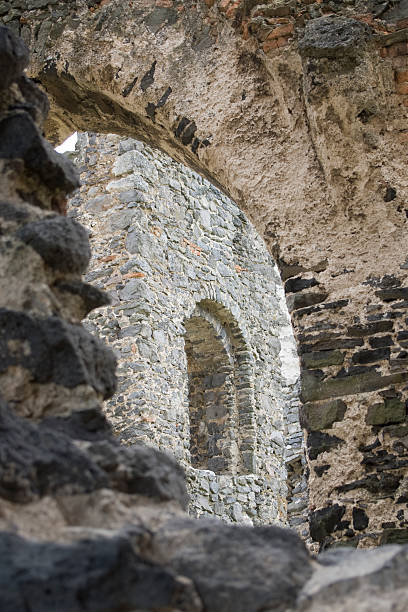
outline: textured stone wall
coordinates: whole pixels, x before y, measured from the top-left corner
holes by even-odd
[[[183,514],[187,499],[182,469],[168,456],[144,446],[119,446],[101,412],[101,401],[115,391],[115,359],[113,353],[81,326],[80,320],[88,311],[107,302],[107,296],[81,279],[90,259],[87,231],[76,221],[65,216],[66,196],[79,186],[76,170],[68,160],[55,152],[40,133],[49,106],[42,91],[22,73],[28,62],[28,49],[6,29],[0,26],[0,367],[1,385],[0,412],[0,609],[4,612],[18,612],[30,609],[40,612],[92,612],[147,611],[191,612],[239,610],[256,612],[262,608],[295,605],[297,595],[313,570],[303,543],[293,534],[272,526],[256,531],[247,527],[231,527],[215,521],[194,521]],[[282,584],[294,568],[296,576]],[[263,585],[259,591],[254,585],[260,580]],[[252,567],[244,569],[244,560]]]
[[[294,386],[299,378],[298,360],[278,270],[259,235],[233,202],[191,170],[139,142],[114,136],[79,135],[76,159],[81,168],[82,191],[69,202],[69,214],[90,229],[93,255],[86,279],[109,291],[112,305],[89,316],[87,327],[109,342],[119,359],[117,394],[105,404],[107,414],[119,437],[124,443],[145,442],[171,453],[186,466],[192,498],[190,510],[194,515],[211,514],[229,521],[263,523],[286,522],[286,452],[300,453],[301,437]],[[195,460],[197,440],[201,440],[201,460]],[[281,373],[280,354],[284,349],[285,367]]]
[[[53,110],[45,128],[55,141],[76,128],[123,134],[154,144],[218,184],[249,216],[280,267],[303,365],[304,425],[308,432],[312,534],[322,548],[338,540],[364,547],[406,536],[406,380],[405,354],[407,269],[406,240],[407,43],[406,0],[391,6],[371,1],[301,3],[200,1],[172,2],[134,0],[128,5],[119,0],[97,3],[78,0],[54,4],[13,2],[13,24],[31,44],[34,52],[31,72],[51,94]]]
[[[333,611],[379,609],[389,612],[404,612],[408,605],[406,581],[408,547],[396,545],[369,551],[341,549],[326,552],[313,562],[300,539],[291,531],[275,527],[230,526],[215,520],[192,520],[182,513],[187,498],[181,469],[168,456],[144,446],[122,447],[115,441],[98,404],[89,409],[89,394],[100,395],[99,375],[104,380],[106,395],[114,390],[114,364],[111,352],[85,331],[79,322],[80,315],[107,298],[82,281],[72,262],[84,267],[90,253],[85,230],[64,216],[65,198],[78,183],[73,166],[56,154],[40,134],[48,103],[42,92],[22,74],[29,58],[27,50],[7,29],[0,27],[0,268],[1,290],[0,367],[5,382],[18,371],[27,373],[22,415],[17,414],[21,397],[10,393],[8,404],[0,397],[0,607],[3,612],[24,610],[70,612],[190,612]],[[53,416],[42,415],[45,406],[52,408]],[[43,400],[52,388],[55,393],[48,403]],[[80,390],[79,377],[88,383]]]
[[[73,164],[55,152],[42,135],[42,127],[49,108],[45,94],[23,74],[29,55],[24,43],[0,26],[0,432],[0,609],[5,612],[14,612],[31,608],[42,612],[70,610],[156,609],[166,604],[175,610],[177,597],[185,591],[191,610],[202,608],[190,586],[182,586],[173,574],[145,557],[143,561],[128,536],[117,534],[126,524],[139,523],[140,534],[148,526],[136,518],[141,500],[154,511],[163,504],[164,515],[180,516],[187,500],[182,470],[168,457],[146,447],[120,448],[101,410],[102,400],[111,396],[116,388],[114,353],[82,327],[80,320],[94,308],[107,303],[107,295],[81,280],[91,256],[87,232],[79,223],[65,216],[67,195],[79,187],[79,178]]]

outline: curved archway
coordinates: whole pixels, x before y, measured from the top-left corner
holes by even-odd
[[[251,353],[246,345],[238,325],[226,308],[208,299],[198,304],[189,319],[185,320],[185,349],[187,357],[190,427],[190,448],[192,467],[211,470],[217,473],[241,474],[256,472],[255,455],[256,437],[254,424],[253,403],[253,367]]]
[[[94,253],[89,278],[111,291],[112,303],[105,312],[92,314],[89,324],[111,342],[119,356],[120,391],[105,407],[116,432],[124,443],[142,442],[156,446],[176,456],[185,466],[190,495],[190,511],[193,516],[214,515],[226,521],[260,524],[286,520],[287,485],[285,464],[288,444],[295,453],[301,442],[297,413],[287,379],[287,370],[281,371],[280,356],[287,327],[291,330],[283,295],[283,287],[274,262],[254,227],[236,205],[193,172],[139,142],[114,136],[88,134],[79,137],[78,162],[85,165],[80,196],[72,202],[71,212],[92,229]],[[236,392],[235,425],[237,457],[233,471],[222,473],[191,467],[187,363],[185,348],[185,322],[197,313],[197,305],[211,328],[212,337],[219,336],[220,351],[233,356],[228,363],[235,363],[234,387]],[[86,168],[87,159],[91,160],[91,171]]]
[[[262,8],[256,16],[237,8],[253,3],[217,2],[173,2],[166,6],[136,0],[129,4],[112,0],[90,10],[88,1],[62,4],[57,24],[52,13],[34,9],[15,10],[14,24],[34,50],[31,74],[40,80],[53,99],[53,111],[47,127],[48,134],[60,137],[65,129],[94,129],[135,136],[169,153],[217,183],[245,209],[279,263],[302,359],[303,423],[308,432],[311,501],[318,524],[334,504],[343,505],[343,491],[360,490],[376,542],[391,515],[377,513],[378,501],[386,491],[393,507],[392,521],[399,525],[398,486],[389,492],[379,484],[380,494],[371,482],[382,483],[383,469],[376,451],[374,461],[370,453],[381,426],[381,453],[394,453],[394,432],[388,431],[388,398],[394,392],[397,408],[391,419],[399,419],[407,399],[406,342],[407,291],[406,230],[404,166],[406,137],[406,87],[393,77],[403,78],[399,54],[405,54],[405,31],[378,34],[374,45],[368,27],[359,23],[358,7],[349,7],[340,22],[354,32],[346,54],[329,41],[335,40],[339,17],[312,18],[305,24],[296,7],[290,7],[284,36],[262,39],[269,19]],[[330,537],[363,540],[366,533],[341,532],[344,521],[339,521]],[[351,525],[354,507],[346,500],[346,517]],[[405,482],[407,469],[401,468],[398,481]],[[399,445],[402,463],[406,462],[406,451]],[[358,432],[358,440],[349,431]]]

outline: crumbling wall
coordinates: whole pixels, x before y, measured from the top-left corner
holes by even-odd
[[[152,143],[211,179],[242,207],[266,241],[281,270],[300,353],[303,372],[304,425],[308,432],[312,534],[322,547],[339,540],[364,547],[406,536],[406,357],[405,353],[407,272],[405,231],[406,227],[407,51],[406,4],[378,6],[375,2],[258,3],[217,1],[157,2],[111,0],[99,3],[77,0],[73,2],[14,2],[11,21],[34,49],[31,72],[51,94],[53,110],[46,129],[55,141],[75,128],[118,133]]]
[[[101,410],[101,402],[115,391],[115,359],[112,351],[82,327],[80,320],[94,308],[107,302],[107,294],[81,280],[90,258],[87,230],[66,214],[66,196],[80,185],[73,164],[55,152],[40,133],[49,106],[45,94],[22,73],[28,62],[28,51],[21,41],[0,26],[0,300],[0,367],[1,387],[0,410],[0,607],[3,612],[17,612],[31,609],[39,612],[155,610],[200,612],[204,609],[254,611],[268,605],[290,606],[312,569],[305,548],[296,536],[274,528],[258,532],[246,527],[228,527],[219,522],[194,521],[186,517],[187,494],[182,469],[167,455],[142,445],[119,446]],[[282,586],[294,563],[300,571]],[[260,577],[265,586],[259,590],[253,587]],[[244,569],[244,560],[251,562],[252,570]],[[272,568],[270,558],[280,559]],[[227,575],[235,576],[229,586]]]
[[[109,343],[119,358],[117,394],[106,403],[106,412],[119,438],[126,444],[141,442],[153,445],[174,455],[187,469],[191,497],[190,510],[195,515],[215,515],[227,521],[267,524],[278,521],[286,524],[287,490],[285,460],[302,457],[302,439],[297,406],[299,370],[297,354],[278,270],[256,230],[232,201],[194,172],[140,142],[111,135],[80,134],[75,158],[81,170],[82,189],[69,203],[69,215],[82,222],[90,230],[93,255],[86,278],[110,293],[111,305],[88,316],[87,327]],[[202,372],[196,373],[196,395],[206,393],[220,409],[227,393],[232,403],[219,423],[224,430],[212,433],[214,440],[225,447],[224,459],[206,439],[201,452],[210,453],[209,461],[198,470],[191,458],[191,441],[195,434],[189,394],[188,355],[192,350],[202,362]],[[217,378],[225,382],[222,371],[229,371],[229,390],[213,388],[211,372],[216,358],[224,361]],[[207,413],[215,412],[207,402],[197,421],[204,427]],[[284,349],[285,368],[282,373],[280,358]]]
[[[22,73],[29,57],[26,48],[8,31],[0,27],[0,158],[1,172],[0,231],[1,309],[2,317],[0,363],[3,380],[9,383],[14,372],[28,373],[21,407],[28,414],[18,415],[19,407],[12,394],[0,406],[0,553],[0,606],[2,611],[71,612],[167,611],[172,612],[234,612],[343,610],[377,608],[402,612],[408,607],[406,546],[393,546],[371,551],[331,550],[312,563],[301,540],[292,532],[275,527],[229,526],[215,520],[191,520],[181,513],[187,498],[181,470],[168,456],[143,446],[121,447],[113,438],[97,404],[90,410],[87,400],[112,392],[114,385],[113,354],[81,327],[77,315],[102,301],[102,295],[82,282],[72,263],[83,266],[90,255],[84,229],[64,217],[64,196],[78,184],[73,167],[51,149],[39,132],[48,107],[45,96]],[[30,277],[33,262],[38,265],[36,274],[24,283],[24,271]],[[49,403],[42,400],[49,390],[55,391]],[[67,291],[57,284],[56,270]],[[21,266],[12,268],[14,256]],[[26,255],[18,260],[18,248]],[[54,416],[43,414],[45,406]],[[64,411],[58,412],[59,398]],[[39,411],[34,410],[39,397]]]

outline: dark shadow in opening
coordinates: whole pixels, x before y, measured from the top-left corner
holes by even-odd
[[[189,393],[190,441],[191,462],[193,467],[200,469],[207,469],[219,474],[239,474],[255,472],[255,434],[253,408],[253,372],[252,357],[236,321],[225,307],[209,300],[203,300],[196,307],[190,318],[185,323],[185,347],[187,358]]]

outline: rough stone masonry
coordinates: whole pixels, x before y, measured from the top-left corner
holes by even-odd
[[[115,362],[112,353],[80,326],[83,313],[107,301],[105,295],[80,279],[90,255],[86,232],[76,221],[65,217],[66,198],[79,184],[73,166],[51,148],[40,132],[49,108],[45,94],[22,73],[28,62],[28,49],[11,31],[0,26],[0,291],[2,324],[0,328],[1,401],[0,410],[0,605],[2,612],[243,612],[357,610],[373,609],[402,612],[408,607],[406,581],[408,546],[393,545],[370,551],[345,549],[329,551],[313,563],[300,539],[293,532],[272,526],[254,527],[230,526],[213,519],[193,520],[182,513],[187,501],[183,473],[173,459],[145,446],[120,447],[100,409],[101,398],[110,396],[115,389]]]
[[[1,19],[19,32],[32,49],[31,75],[41,82],[51,97],[52,109],[44,129],[55,143],[76,129],[115,133],[148,142],[207,177],[229,195],[246,212],[280,267],[299,351],[302,356],[303,416],[310,465],[309,504],[313,539],[322,547],[339,540],[362,546],[407,538],[407,483],[406,407],[407,395],[407,258],[406,245],[407,205],[406,153],[407,131],[407,17],[405,0],[390,5],[372,0],[294,2],[139,0],[84,1],[14,1],[0,4]]]
[[[191,498],[189,511],[194,515],[216,515],[224,520],[259,524],[286,523],[287,477],[284,463],[290,461],[289,489],[300,489],[290,503],[290,510],[301,510],[307,505],[300,495],[306,488],[293,464],[303,462],[302,434],[297,414],[299,366],[281,281],[276,266],[255,229],[233,202],[192,171],[140,142],[111,135],[81,134],[77,146],[76,163],[81,169],[82,191],[69,201],[68,214],[89,228],[93,253],[86,279],[109,291],[111,305],[88,316],[86,327],[108,342],[119,358],[117,394],[106,403],[106,413],[118,437],[126,444],[137,442],[151,444],[174,455],[187,468]]]

